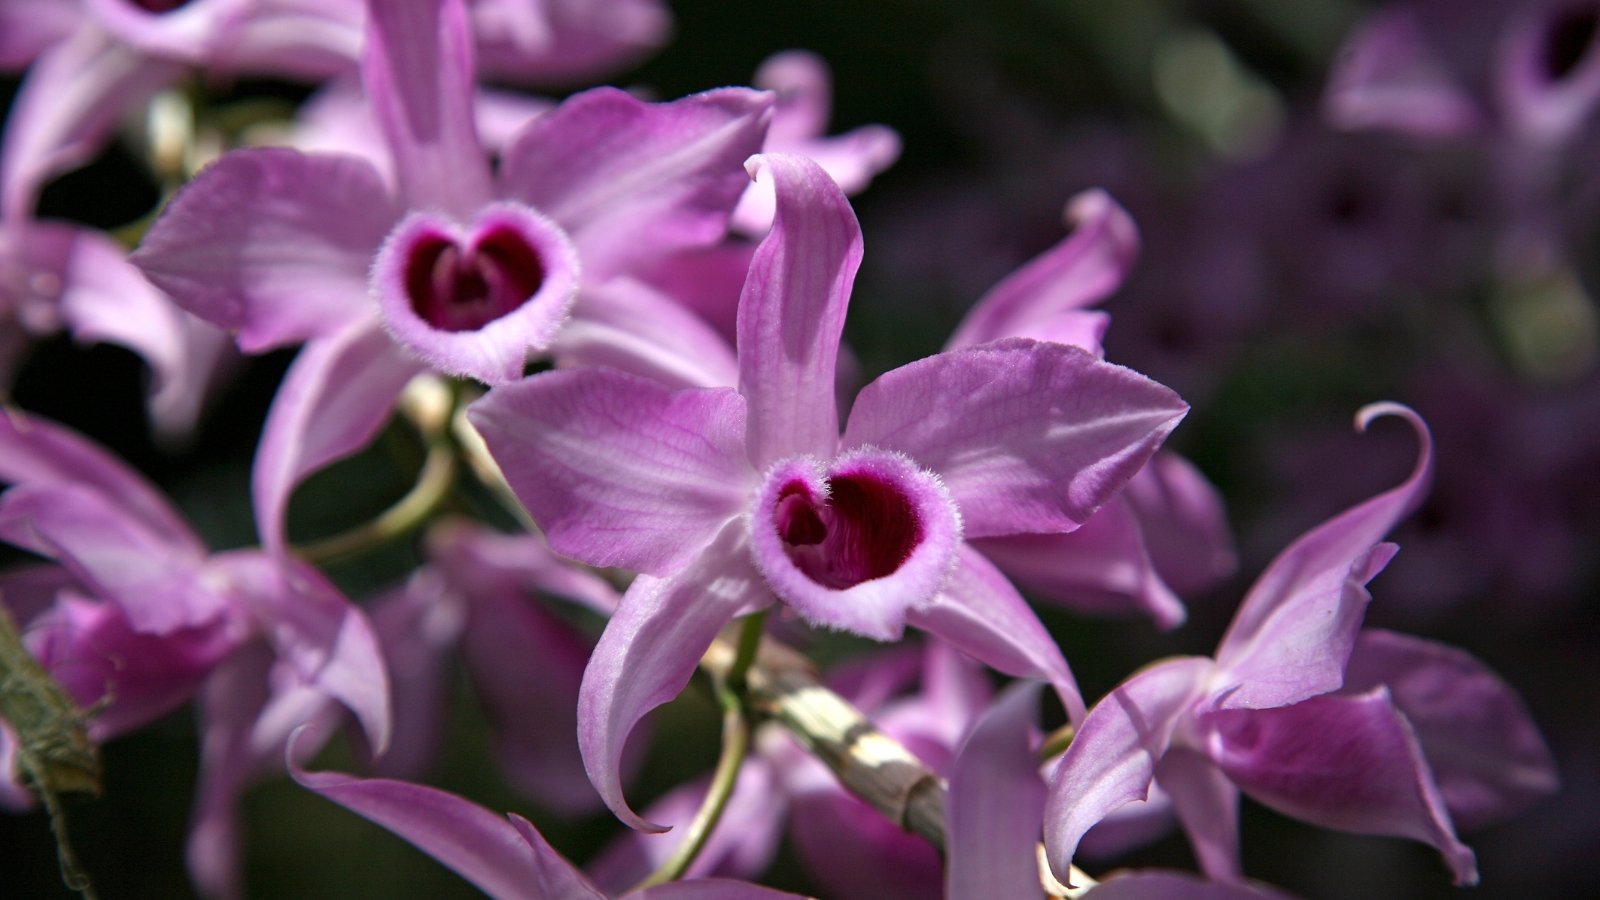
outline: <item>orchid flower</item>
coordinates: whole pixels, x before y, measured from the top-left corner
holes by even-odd
[[[233,151],[199,174],[169,205],[133,258],[151,280],[200,317],[236,331],[247,353],[306,340],[275,401],[258,452],[253,485],[258,527],[268,549],[281,550],[287,496],[306,475],[368,443],[409,377],[426,368],[496,384],[520,377],[527,357],[551,345],[585,283],[600,283],[658,256],[719,239],[742,185],[736,163],[760,145],[771,97],[745,88],[716,90],[666,104],[646,104],[611,88],[583,92],[527,125],[493,173],[473,123],[473,58],[462,0],[398,0],[371,4],[362,78],[394,164],[392,185],[364,160],[274,148]],[[640,319],[656,321],[649,306],[634,311]]]
[[[1431,687],[1447,684],[1446,696],[1384,684],[1376,679],[1406,668],[1393,661],[1371,663],[1375,677],[1347,683],[1345,672],[1370,595],[1364,585],[1384,567],[1397,549],[1380,539],[1424,494],[1431,475],[1431,440],[1420,416],[1396,404],[1375,404],[1360,411],[1359,428],[1381,415],[1399,415],[1413,426],[1422,444],[1416,468],[1404,483],[1341,514],[1298,539],[1269,566],[1247,595],[1214,658],[1184,657],[1157,663],[1134,676],[1095,706],[1053,773],[1044,829],[1053,870],[1064,875],[1082,833],[1108,813],[1145,795],[1154,780],[1167,792],[1206,872],[1218,880],[1238,878],[1237,802],[1240,790],[1281,812],[1330,828],[1419,839],[1439,849],[1459,884],[1477,879],[1474,855],[1456,836],[1449,807],[1405,707],[1418,702],[1430,724],[1459,717],[1476,700],[1498,713],[1516,704],[1501,685],[1478,679],[1453,683],[1433,672],[1421,675]],[[1526,745],[1540,743],[1526,719],[1509,721],[1516,737],[1494,742],[1487,752],[1518,764],[1517,774],[1483,778],[1482,771],[1498,767],[1446,759],[1450,771],[1482,791],[1532,777],[1521,774],[1538,767],[1538,758]],[[1361,691],[1339,695],[1342,686]]]
[[[313,718],[329,719],[340,704],[356,714],[369,745],[381,753],[391,730],[388,684],[376,637],[366,617],[311,566],[247,549],[211,555],[168,502],[150,485],[100,448],[59,426],[9,410],[0,419],[0,478],[15,484],[0,499],[0,539],[54,560],[60,568],[6,580],[7,602],[43,612],[32,619],[30,643],[44,665],[60,670],[75,701],[88,708],[109,697],[106,708],[91,726],[91,736],[101,740],[142,726],[202,692],[203,757],[190,857],[196,882],[209,894],[235,894],[237,874],[236,805],[238,792],[269,763],[277,765],[291,729]]]
[[[739,388],[673,390],[635,376],[600,368],[552,372],[494,389],[468,411],[515,492],[559,553],[592,565],[625,567],[640,573],[611,619],[586,672],[580,703],[580,742],[591,778],[613,811],[634,827],[658,831],[630,810],[621,797],[616,770],[627,735],[645,712],[678,694],[716,633],[737,613],[767,607],[774,597],[815,625],[892,641],[909,621],[1003,671],[1051,681],[1071,713],[1081,704],[1064,658],[1015,589],[962,539],[1024,531],[1067,531],[1079,526],[1147,460],[1187,408],[1170,390],[1076,348],[1017,339],[941,354],[887,373],[860,391],[841,437],[833,385],[838,342],[860,251],[860,228],[842,192],[813,161],[774,154],[751,160],[752,175],[772,178],[779,203],[774,227],[755,254],[739,311]]]

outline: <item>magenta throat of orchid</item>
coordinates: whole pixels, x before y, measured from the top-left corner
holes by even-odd
[[[815,497],[805,482],[795,479],[781,487],[773,521],[790,561],[811,580],[830,589],[847,589],[862,582],[894,574],[922,541],[924,531],[914,504],[897,486],[867,471],[832,476],[827,498]]]
[[[539,253],[516,231],[503,225],[489,228],[465,251],[446,236],[429,234],[412,247],[404,272],[404,286],[416,315],[439,330],[456,332],[475,330],[518,309],[539,291],[547,272]]]
[[[189,0],[129,0],[130,5],[147,12],[155,14],[160,14],[170,12],[180,8],[188,4]]]

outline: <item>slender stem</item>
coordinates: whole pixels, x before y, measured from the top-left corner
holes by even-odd
[[[722,750],[707,794],[680,843],[666,861],[633,889],[638,890],[676,880],[682,877],[705,846],[726,808],[749,750],[751,726],[746,694],[746,676],[755,659],[761,640],[766,614],[763,610],[742,619],[732,665],[719,673],[714,673],[719,704],[723,710],[723,735]]]
[[[1046,762],[1063,753],[1069,748],[1075,736],[1075,727],[1069,723],[1057,729],[1047,736],[1037,752],[1041,762]]]

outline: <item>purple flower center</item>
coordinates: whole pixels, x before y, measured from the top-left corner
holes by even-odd
[[[131,0],[131,5],[150,13],[159,14],[169,12],[188,4],[188,0]]]
[[[502,225],[488,227],[465,251],[446,235],[428,235],[413,246],[404,270],[404,286],[412,308],[420,318],[439,330],[454,332],[475,330],[519,308],[542,287],[547,270],[536,249],[512,228]]]
[[[1567,9],[1550,20],[1546,29],[1542,57],[1543,71],[1550,82],[1558,82],[1569,76],[1582,62],[1589,52],[1597,31],[1600,27],[1600,11],[1592,7]]]
[[[915,505],[896,485],[869,471],[832,476],[827,482],[829,494],[826,498],[815,496],[806,482],[796,479],[781,487],[773,521],[790,561],[811,580],[830,589],[843,589],[894,573],[910,557],[923,538],[923,529]]]

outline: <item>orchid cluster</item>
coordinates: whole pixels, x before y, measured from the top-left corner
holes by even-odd
[[[1067,194],[1052,245],[970,297],[940,351],[876,374],[844,341],[852,307],[871,307],[855,196],[898,160],[901,137],[884,124],[830,134],[831,79],[820,57],[798,50],[770,57],[750,83],[669,98],[600,85],[551,99],[527,92],[619,74],[668,40],[672,20],[657,0],[0,0],[0,64],[21,74],[0,148],[0,388],[20,383],[57,334],[130,349],[148,367],[148,424],[167,454],[189,454],[233,409],[239,379],[275,378],[247,476],[254,539],[240,547],[215,534],[216,488],[187,503],[78,427],[8,401],[0,421],[0,537],[18,553],[0,575],[0,609],[23,637],[0,651],[0,804],[21,812],[43,799],[65,838],[49,764],[63,733],[107,752],[106,794],[139,777],[116,769],[118,740],[192,713],[196,780],[183,858],[194,890],[208,898],[246,895],[256,786],[298,784],[319,818],[338,805],[396,834],[490,896],[526,898],[1003,897],[1250,898],[1288,896],[1249,874],[1239,796],[1311,826],[1426,844],[1454,885],[1477,884],[1480,864],[1462,834],[1517,815],[1559,787],[1553,755],[1517,691],[1470,652],[1364,623],[1373,582],[1399,549],[1386,540],[1449,467],[1421,413],[1394,401],[1361,405],[1355,424],[1412,435],[1411,474],[1291,540],[1246,590],[1213,654],[1174,656],[1081,684],[1069,660],[1102,654],[1088,634],[1171,631],[1227,590],[1239,560],[1220,490],[1166,442],[1193,411],[1176,390],[1116,361],[1108,301],[1137,269],[1143,223],[1102,188]],[[1492,124],[1429,58],[1420,19],[1401,11],[1359,31],[1330,88],[1329,113],[1349,128],[1395,127],[1433,138],[1493,127],[1512,169],[1556,159],[1600,94],[1592,53],[1504,88],[1539,95]],[[145,152],[160,208],[115,232],[46,214],[50,185],[119,140]],[[415,485],[368,519],[340,480],[376,466],[402,471]],[[506,791],[484,801],[440,777],[441,760],[490,758]],[[62,850],[69,886],[116,895],[123,872]],[[1176,830],[1190,857],[1108,868]],[[336,507],[347,530],[305,528],[311,500]],[[265,102],[235,100],[241,78],[288,86]],[[480,716],[482,739],[456,747],[460,715]],[[1339,466],[1381,472],[1359,445]],[[1557,237],[1532,220],[1517,246]]]

